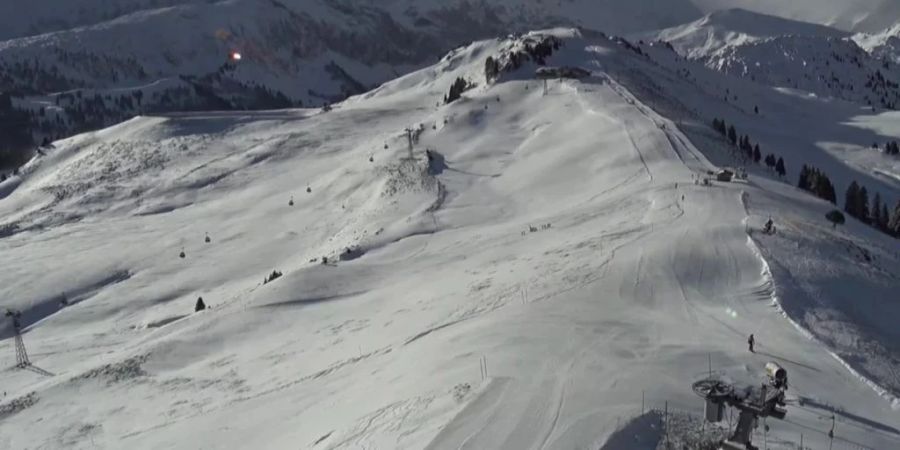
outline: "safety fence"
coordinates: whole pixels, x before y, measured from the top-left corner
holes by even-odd
[[[659,440],[657,450],[718,450],[720,442],[730,436],[738,423],[738,414],[730,407],[723,421],[718,423],[711,423],[705,420],[703,408],[689,409],[676,408],[668,400],[646,399],[642,393],[641,411],[631,416],[618,419],[615,434],[620,433],[627,433],[630,440],[643,433],[659,433],[653,438]],[[770,428],[777,419],[762,418],[752,433],[752,444],[762,450],[821,450],[825,448],[832,450],[880,450],[853,441],[851,438],[841,436],[839,425],[836,431],[833,419],[823,420],[821,430],[786,419],[786,422],[798,428],[806,428],[809,432],[797,433],[795,438],[786,437],[783,430],[776,434],[770,432]],[[636,429],[633,424],[641,421],[644,430]],[[810,437],[816,438],[816,444],[811,443]],[[829,442],[827,447],[822,446],[822,441]],[[613,447],[605,448],[601,450],[612,450]],[[656,423],[659,430],[654,430]]]

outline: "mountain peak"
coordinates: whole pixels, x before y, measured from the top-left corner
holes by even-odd
[[[725,48],[782,36],[807,36],[831,38],[843,38],[850,35],[846,32],[825,26],[773,16],[738,8],[713,12],[693,22],[660,31],[652,35],[645,35],[640,37],[650,40],[657,39],[670,42],[679,53],[691,58],[699,58],[719,52]]]
[[[853,36],[853,40],[861,47],[876,57],[896,63],[900,63],[900,22],[887,29],[879,33],[871,34],[861,33]]]
[[[716,11],[695,22],[695,24],[711,27],[717,27],[730,32],[739,33],[759,37],[771,37],[783,35],[803,35],[845,37],[849,33],[826,26],[759,13],[740,8],[733,8],[724,10]]]

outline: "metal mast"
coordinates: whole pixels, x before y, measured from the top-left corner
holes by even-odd
[[[21,333],[21,312],[7,309],[6,316],[11,318],[13,323],[15,347],[16,359],[16,367],[23,368],[27,367],[31,365]]]

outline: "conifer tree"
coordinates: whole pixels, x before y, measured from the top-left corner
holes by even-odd
[[[808,179],[810,174],[810,171],[807,165],[804,164],[801,169],[800,173],[798,177],[798,188],[806,190],[810,190],[810,184]]]
[[[859,192],[859,186],[857,182],[853,181],[848,187],[845,194],[845,204],[844,211],[848,213],[851,217],[859,217],[859,208],[858,204]]]
[[[871,215],[870,217],[869,198],[867,189],[865,186],[861,186],[858,195],[857,205],[859,206],[859,219],[865,223],[870,223]]]
[[[872,225],[877,228],[882,228],[882,220],[881,216],[882,204],[880,193],[876,193],[874,197],[872,206],[871,215]]]
[[[845,223],[845,218],[843,214],[838,210],[833,210],[826,214],[826,218],[833,224],[833,228],[836,228],[837,225]]]
[[[900,200],[898,200],[897,204],[894,209],[893,215],[889,223],[888,229],[890,233],[896,237],[900,237]]]
[[[779,157],[776,164],[776,170],[780,177],[782,177],[786,174],[786,170],[785,165],[783,159]]]

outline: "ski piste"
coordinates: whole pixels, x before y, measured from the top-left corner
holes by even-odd
[[[622,429],[653,439],[650,412],[662,411],[663,424],[680,410],[703,420],[705,404],[690,387],[711,373],[735,385],[760,386],[770,361],[789,371],[785,420],[769,420],[751,433],[754,445],[827,447],[895,448],[898,424],[891,334],[897,306],[887,301],[897,280],[896,240],[851,217],[838,228],[824,218],[836,206],[794,186],[804,163],[826,171],[840,194],[853,179],[896,203],[896,183],[870,169],[892,171],[887,155],[856,152],[836,159],[816,142],[856,143],[869,149],[873,128],[897,140],[896,114],[758,85],[685,61],[666,47],[561,29],[472,43],[431,66],[325,108],[274,111],[200,112],[137,117],[112,127],[62,140],[2,184],[0,266],[3,301],[21,312],[30,363],[54,375],[4,369],[0,445],[4,448],[429,448],[611,448]],[[538,65],[527,62],[486,83],[485,57],[503,61],[552,35],[563,43],[545,62],[549,67],[582,67],[591,77],[544,81],[533,78]],[[787,176],[748,160],[710,125],[719,117],[785,160]],[[477,82],[454,101],[442,101],[459,77]],[[719,173],[748,173],[719,182]],[[776,234],[762,233],[771,215]],[[410,152],[410,132],[423,129]]]

